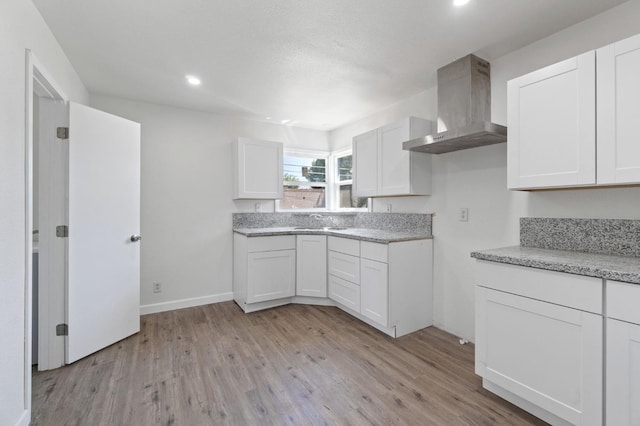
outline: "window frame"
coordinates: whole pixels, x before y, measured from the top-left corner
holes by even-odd
[[[330,191],[328,179],[328,173],[331,153],[324,151],[293,149],[283,149],[283,161],[286,156],[295,157],[299,157],[315,159],[325,159],[325,182],[315,182],[315,186],[321,186],[325,188],[325,208],[311,208],[289,209],[281,208],[280,205],[281,200],[275,200],[275,212],[320,212],[331,211],[328,207],[330,203]],[[287,183],[297,183],[309,185],[309,182],[301,181],[287,181]],[[284,178],[284,169],[281,177],[282,181],[281,184],[284,188],[285,183]]]
[[[352,148],[347,148],[332,152],[310,150],[294,149],[287,149],[285,148],[283,152],[283,160],[286,156],[319,159],[325,159],[325,183],[317,182],[316,185],[325,187],[325,208],[285,209],[280,207],[280,200],[275,200],[275,212],[356,212],[369,211],[370,199],[367,203],[367,207],[357,208],[339,208],[340,186],[347,185],[353,185],[353,179],[345,181],[339,181],[338,159],[352,154]],[[284,187],[285,183],[283,169],[282,178],[282,186]],[[305,184],[309,182],[292,181],[292,183],[299,182]]]
[[[331,198],[332,211],[347,212],[356,212],[369,211],[370,199],[367,200],[367,206],[359,208],[358,207],[344,208],[339,208],[340,186],[351,185],[353,190],[353,175],[351,180],[340,181],[338,166],[338,159],[344,157],[354,154],[352,148],[346,148],[341,150],[332,152],[330,156],[331,174],[331,183],[332,189],[330,194]],[[352,170],[353,168],[353,162],[352,164]]]

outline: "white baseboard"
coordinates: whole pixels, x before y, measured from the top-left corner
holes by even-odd
[[[223,293],[198,297],[171,301],[145,305],[140,305],[140,314],[143,315],[168,311],[198,306],[220,302],[233,300],[233,295],[232,291],[227,293]]]
[[[16,426],[29,426],[30,422],[30,410],[24,410],[22,414],[16,423]]]

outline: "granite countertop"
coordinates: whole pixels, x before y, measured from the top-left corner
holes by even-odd
[[[516,246],[471,252],[471,257],[478,259],[562,272],[626,282],[640,284],[640,257],[631,257],[615,255],[589,253],[576,251]]]
[[[324,235],[341,237],[379,243],[387,243],[425,239],[433,239],[432,235],[425,232],[419,232],[393,231],[365,228],[327,229],[328,228],[309,229],[297,229],[293,227],[268,227],[264,228],[235,228],[233,231],[249,237],[264,236],[287,235]]]

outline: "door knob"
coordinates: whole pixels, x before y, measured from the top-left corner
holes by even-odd
[[[132,242],[136,242],[140,241],[142,237],[139,235],[137,235],[133,234],[135,235],[131,235],[130,240]]]

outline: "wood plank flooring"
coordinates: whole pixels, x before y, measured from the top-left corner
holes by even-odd
[[[46,372],[34,372],[32,425],[323,425],[444,425],[545,424],[481,388],[480,378],[473,374],[474,345],[460,345],[456,337],[431,327],[398,339],[392,339],[334,307],[291,305],[245,315],[232,301],[145,316],[141,320],[141,332],[69,366]]]

